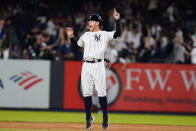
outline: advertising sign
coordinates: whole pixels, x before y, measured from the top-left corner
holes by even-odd
[[[45,108],[45,109],[49,108],[49,89],[50,69],[50,62],[48,61],[43,61],[27,60],[29,61],[21,60],[3,60],[1,61],[0,62],[0,107],[13,108]]]
[[[164,112],[196,112],[196,65],[188,65],[166,64],[147,64],[135,63],[133,64],[128,64],[126,69],[122,69],[122,64],[115,64],[112,69],[106,69],[107,75],[107,94],[109,105],[109,111],[141,111]],[[82,62],[65,62],[65,86],[64,109],[84,109],[81,93],[80,75],[82,66]],[[93,105],[100,108],[97,97],[93,96]]]

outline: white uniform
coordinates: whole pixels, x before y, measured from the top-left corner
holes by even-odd
[[[81,80],[82,84],[82,92],[84,97],[91,96],[92,96],[93,92],[93,87],[95,87],[97,94],[99,97],[103,97],[106,96],[106,75],[104,61],[104,55],[107,48],[108,44],[111,40],[113,40],[114,31],[112,32],[100,31],[100,30],[96,32],[87,32],[81,36],[77,43],[78,45],[79,46],[84,48],[84,52],[83,59],[91,61],[93,59],[102,59],[102,61],[101,62],[91,63],[84,62],[82,68]]]

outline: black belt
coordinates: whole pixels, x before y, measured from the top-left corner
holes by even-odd
[[[101,62],[103,60],[101,59],[96,59],[91,61],[87,60],[82,60],[85,62],[90,63],[94,63]]]

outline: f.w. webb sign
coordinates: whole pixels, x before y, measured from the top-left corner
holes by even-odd
[[[131,63],[127,65],[126,69],[122,70],[122,64],[115,64],[112,70],[108,71],[107,69],[107,92],[109,103],[109,111],[139,111],[162,112],[196,112],[196,65],[187,65],[165,64],[153,64]],[[84,109],[83,102],[78,89],[81,86],[78,83],[80,79],[80,71],[83,63],[77,62],[66,62],[65,71],[65,77],[66,79],[65,84],[65,88],[64,109]],[[69,92],[73,92],[70,96]]]
[[[196,112],[196,66],[192,65],[160,64],[129,64],[126,70],[122,71],[119,67],[121,65],[117,65],[114,67],[119,75],[122,81],[122,89],[121,96],[114,107],[115,108],[111,107],[112,110],[127,110],[142,111],[175,112]]]
[[[161,89],[161,91],[168,90],[166,91],[171,91],[172,89],[172,87],[168,85],[171,84],[167,82],[169,81],[171,75],[173,75],[172,70],[150,69],[144,69],[144,74],[145,74],[149,84],[150,89],[153,91],[155,88],[156,87]],[[196,92],[196,81],[195,72],[192,70],[178,70],[178,71],[174,73],[176,73],[178,74],[177,77],[178,78],[176,82],[178,82],[178,79],[182,79],[184,81],[181,81],[183,85],[180,85],[183,89],[184,87],[187,92],[191,90],[190,89],[192,86]],[[126,90],[130,90],[133,88],[131,84],[133,81],[138,82],[140,82],[140,79],[142,71],[141,69],[128,69],[126,70],[127,76],[127,81]],[[144,87],[141,84],[139,87],[139,90],[143,90]],[[133,72],[134,73],[138,73],[138,76],[132,77]],[[167,74],[164,76],[162,76],[163,73]],[[154,76],[153,78],[153,74],[154,72]],[[177,87],[177,84],[176,85]]]

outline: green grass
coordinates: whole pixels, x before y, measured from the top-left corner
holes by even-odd
[[[57,112],[37,111],[14,111],[0,110],[0,121],[15,121],[34,122],[65,122],[80,123],[84,123],[85,121],[85,113],[73,112]],[[196,126],[196,116],[186,115],[165,115],[137,114],[121,114],[109,113],[109,123],[118,124],[149,124],[168,125],[172,125],[191,126]],[[93,114],[96,118],[95,123],[101,123],[102,121],[102,114],[94,113]],[[43,131],[45,130],[41,130],[39,131]]]
[[[69,112],[71,113],[63,112],[55,112],[37,111],[12,111],[0,110],[0,121],[17,121],[34,122],[77,122],[82,123],[80,122],[85,122],[85,114],[83,113],[75,113]]]

